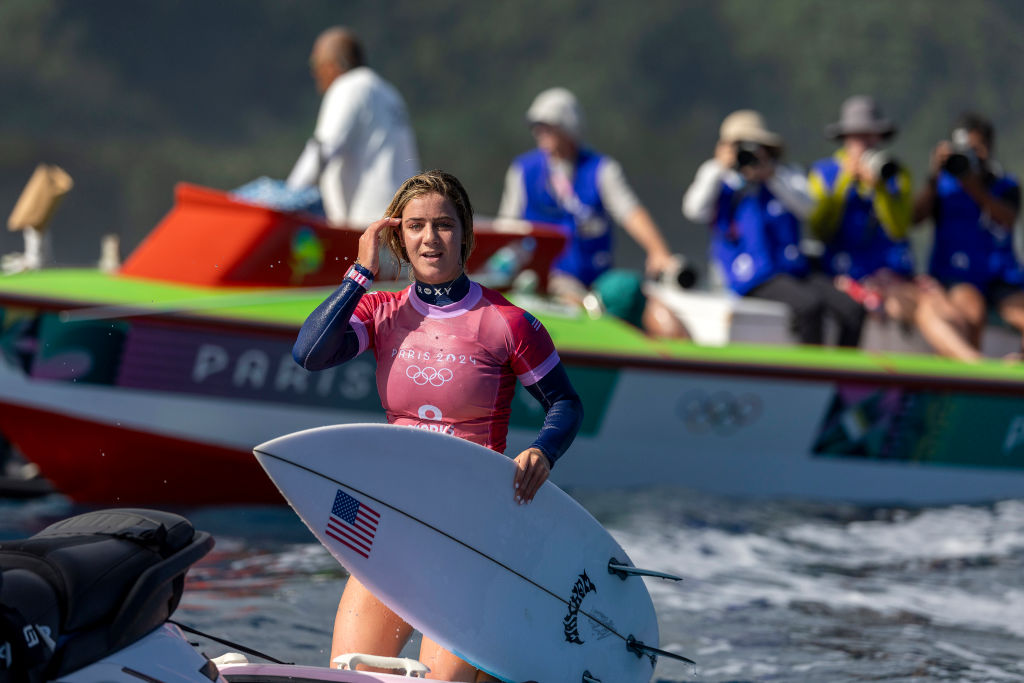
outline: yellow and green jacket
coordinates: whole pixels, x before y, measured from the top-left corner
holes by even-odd
[[[910,277],[914,270],[911,252],[907,241],[912,215],[912,188],[910,173],[903,167],[892,177],[870,186],[858,182],[842,168],[846,152],[840,149],[836,154],[813,164],[809,174],[809,192],[816,205],[808,219],[809,234],[826,245],[822,263],[828,273],[833,275],[844,274],[859,280],[885,267]]]

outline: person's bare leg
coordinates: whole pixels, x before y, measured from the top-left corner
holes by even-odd
[[[999,304],[999,312],[1002,318],[1008,323],[1023,333],[1024,333],[1024,291],[1006,296]],[[1024,339],[1022,339],[1022,355],[1024,355]]]
[[[690,339],[691,337],[684,325],[679,319],[665,304],[654,298],[648,297],[644,310],[642,319],[644,331],[653,337],[664,338]]]
[[[333,659],[341,654],[358,653],[397,657],[412,633],[413,628],[385,605],[354,577],[350,576],[347,582],[338,606],[333,635],[330,667],[334,666]],[[383,670],[360,666],[359,670],[376,671]]]
[[[953,285],[949,290],[949,299],[952,305],[965,320],[968,326],[968,340],[976,349],[980,349],[981,343],[981,337],[985,324],[987,313],[987,305],[983,295],[975,286],[965,283]]]
[[[919,297],[915,313],[915,321],[925,340],[941,355],[971,362],[980,359],[980,353],[968,340],[968,323],[951,304],[943,289],[928,289],[922,291]]]
[[[476,668],[448,651],[426,636],[423,636],[418,660],[430,669],[430,673],[426,675],[427,679],[473,683],[478,680]]]
[[[894,282],[885,284],[883,306],[886,314],[893,319],[905,323],[912,323],[915,317],[919,294],[917,286],[910,282]]]

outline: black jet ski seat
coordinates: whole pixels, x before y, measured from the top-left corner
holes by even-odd
[[[195,530],[186,518],[167,512],[142,509],[112,509],[85,513],[53,524],[28,539],[0,542],[0,683],[48,681],[76,670],[126,646],[163,624],[175,610],[182,595],[186,570],[214,546],[211,534]]]

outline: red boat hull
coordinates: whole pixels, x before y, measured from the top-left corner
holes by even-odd
[[[76,502],[91,505],[119,505],[281,504],[283,499],[251,453],[81,419],[53,412],[0,402],[0,431],[27,453],[56,488]]]

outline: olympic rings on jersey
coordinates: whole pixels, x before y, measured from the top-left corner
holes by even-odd
[[[453,379],[453,372],[448,368],[442,368],[439,370],[428,366],[421,368],[416,365],[408,365],[406,371],[406,376],[416,384],[422,386],[428,383],[433,386],[438,387]]]

